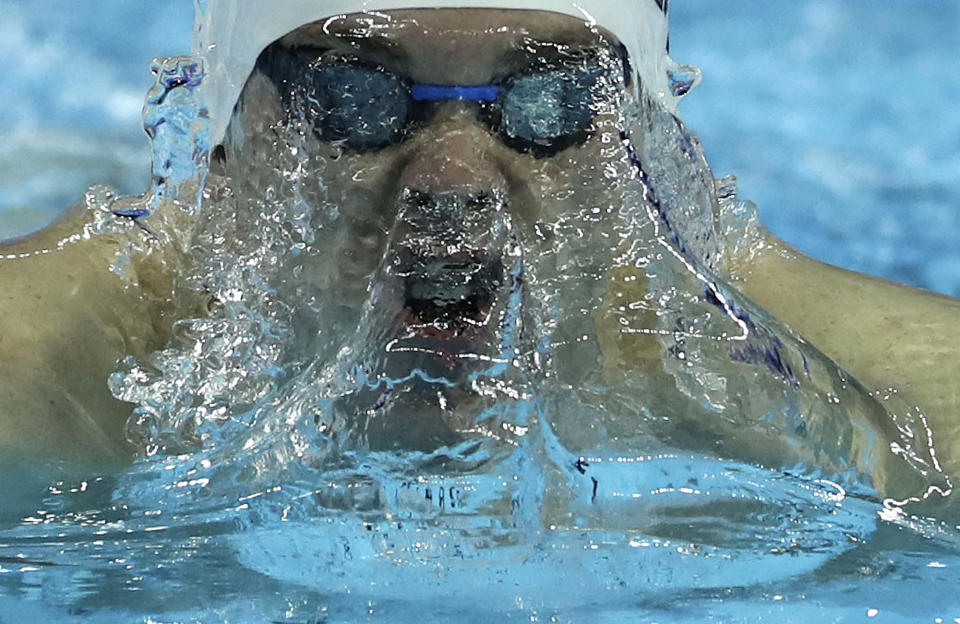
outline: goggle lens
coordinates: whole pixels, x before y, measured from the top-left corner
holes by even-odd
[[[455,100],[474,101],[480,103],[481,117],[511,148],[540,157],[554,154],[589,137],[594,119],[601,109],[602,102],[611,100],[610,82],[603,77],[617,74],[612,67],[598,60],[576,62],[519,74],[497,85],[457,86],[414,84],[380,66],[353,59],[317,59],[305,65],[288,57],[264,67],[288,103],[300,92],[299,107],[305,106],[316,133],[324,141],[341,143],[347,149],[359,152],[374,151],[402,141],[419,121],[428,118],[430,105],[438,101]]]
[[[342,142],[352,149],[359,151],[377,150],[401,140],[408,120],[411,116],[412,103],[407,85],[397,76],[382,69],[356,65],[345,64],[322,66],[312,72],[313,86],[307,98],[316,131],[323,141]]]
[[[596,78],[587,71],[567,69],[557,69],[538,73],[524,75],[512,80],[504,92],[500,103],[501,113],[500,132],[508,142],[514,145],[519,141],[544,147],[557,143],[567,145],[585,140],[597,111],[595,101],[599,96]]]

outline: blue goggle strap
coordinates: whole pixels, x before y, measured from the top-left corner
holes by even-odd
[[[500,95],[501,87],[496,85],[476,86],[456,86],[442,85],[414,84],[411,89],[412,96],[415,101],[440,101],[449,100],[468,101],[492,103],[497,101]]]

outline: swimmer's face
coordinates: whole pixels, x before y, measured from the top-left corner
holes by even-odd
[[[620,108],[630,75],[625,57],[614,38],[574,18],[544,12],[484,10],[410,10],[342,16],[300,28],[265,50],[244,90],[225,142],[226,170],[237,184],[249,183],[254,194],[270,184],[275,195],[295,186],[295,200],[310,203],[325,237],[319,260],[308,278],[342,306],[374,308],[381,325],[400,329],[384,338],[404,352],[429,352],[446,367],[467,352],[496,348],[492,328],[501,327],[511,289],[517,287],[516,262],[523,255],[562,271],[571,258],[556,253],[555,238],[573,228],[585,247],[593,236],[610,236],[602,218],[618,205],[614,181],[624,174],[610,163],[622,162]],[[264,163],[276,170],[276,179],[263,178]],[[478,87],[456,92],[450,86]]]

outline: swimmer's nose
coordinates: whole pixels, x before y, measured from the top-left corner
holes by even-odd
[[[458,116],[425,131],[413,147],[411,157],[401,174],[401,188],[413,189],[431,195],[453,192],[474,195],[500,195],[506,190],[506,181],[501,164],[494,155],[491,137],[474,122],[463,121],[457,124]]]

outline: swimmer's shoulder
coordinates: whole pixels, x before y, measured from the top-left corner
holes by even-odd
[[[143,311],[148,295],[160,288],[156,267],[140,261],[124,263],[119,255],[130,245],[146,241],[147,233],[132,227],[111,230],[97,227],[89,210],[74,206],[49,226],[32,234],[0,243],[0,321],[10,333],[45,337],[58,334],[51,328],[65,325],[51,322],[72,319],[95,319],[123,334],[146,336],[136,316]],[[150,273],[146,284],[141,283],[140,273]],[[148,265],[152,269],[140,270]]]
[[[917,406],[926,414],[933,428],[945,467],[952,475],[960,475],[960,300],[906,285],[836,267],[808,257],[761,228],[749,252],[733,260],[730,270],[739,278],[732,283],[749,297],[793,328],[870,389],[877,390],[893,388],[907,404]]]
[[[130,407],[111,397],[106,381],[124,355],[141,355],[162,346],[171,323],[172,305],[163,291],[171,281],[167,262],[136,261],[121,271],[117,264],[118,256],[130,243],[145,242],[150,234],[140,228],[118,228],[112,233],[99,233],[91,226],[94,215],[82,208],[71,209],[53,224],[29,236],[0,243],[0,453],[38,455],[78,461],[118,461],[130,454],[122,432]]]

